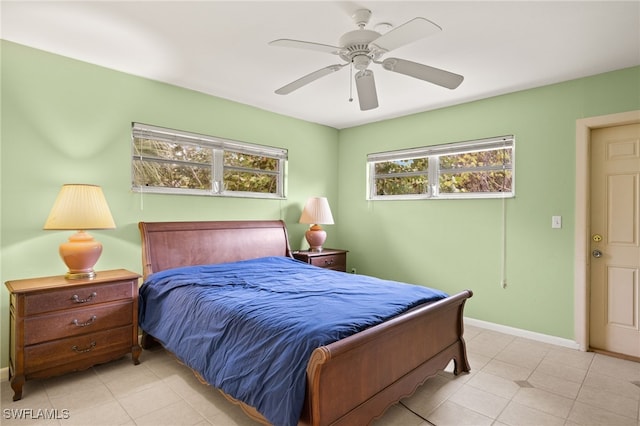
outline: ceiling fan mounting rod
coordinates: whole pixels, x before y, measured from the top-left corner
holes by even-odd
[[[362,29],[367,25],[370,19],[371,15],[371,11],[367,9],[359,9],[355,11],[351,17],[356,25],[357,26]]]

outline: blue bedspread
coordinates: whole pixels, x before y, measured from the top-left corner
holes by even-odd
[[[197,371],[212,385],[255,408],[275,426],[296,425],[304,403],[307,364],[313,350],[379,323],[420,304],[448,297],[444,292],[423,287],[323,269],[284,257],[269,257],[239,262],[171,269],[150,275],[141,288],[139,318],[141,328],[156,338],[187,365]]]

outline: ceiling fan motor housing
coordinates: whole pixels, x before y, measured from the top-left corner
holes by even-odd
[[[340,57],[346,61],[353,62],[356,69],[363,69],[367,67],[372,59],[377,59],[376,54],[370,49],[369,44],[374,40],[375,40],[382,35],[375,31],[363,29],[359,29],[345,33],[339,40],[340,45],[343,51],[340,53]]]

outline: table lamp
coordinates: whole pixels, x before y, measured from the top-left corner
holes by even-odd
[[[334,222],[328,201],[326,197],[310,197],[307,201],[300,217],[299,223],[309,224],[313,225],[305,232],[305,237],[310,247],[310,251],[321,252],[324,243],[326,239],[326,233],[320,225],[323,224],[334,224]]]
[[[89,229],[112,229],[116,227],[101,187],[95,185],[81,184],[64,184],[61,189],[46,221],[44,226],[44,230],[78,230],[68,240],[60,245],[59,252],[62,259],[69,269],[65,277],[69,279],[94,278],[96,274],[93,268],[102,253],[102,244],[94,240],[92,236],[85,231]]]

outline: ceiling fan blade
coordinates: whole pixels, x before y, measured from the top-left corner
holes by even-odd
[[[438,25],[424,18],[417,17],[393,29],[379,37],[370,43],[370,45],[380,50],[387,52],[425,37],[435,34],[442,30]]]
[[[373,72],[367,69],[359,71],[355,74],[355,78],[360,108],[363,111],[378,108],[378,103],[377,94]]]
[[[288,47],[293,48],[299,48],[309,50],[313,50],[333,54],[337,54],[341,51],[340,47],[317,43],[298,40],[288,39],[279,39],[267,43],[272,46]]]
[[[429,82],[446,88],[453,89],[457,88],[464,80],[463,76],[440,69],[421,64],[406,60],[395,58],[386,58],[382,63],[383,68],[387,70],[399,73]]]
[[[280,88],[275,91],[276,94],[285,95],[306,85],[322,77],[330,74],[339,70],[345,66],[349,64],[347,63],[343,64],[339,64],[331,65],[321,69],[317,70],[298,79]]]

